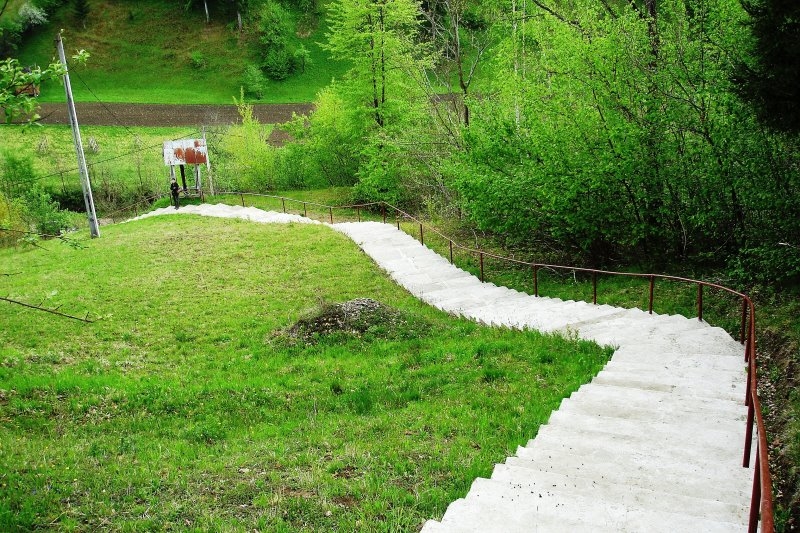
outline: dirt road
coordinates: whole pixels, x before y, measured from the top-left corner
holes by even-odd
[[[240,121],[236,107],[232,105],[208,105],[200,104],[194,105],[105,103],[76,103],[76,111],[80,125],[137,126],[198,126],[227,125]],[[263,124],[281,124],[291,119],[293,113],[308,114],[314,106],[309,103],[299,104],[254,104],[254,116]],[[41,103],[39,112],[42,124],[68,124],[66,103]]]

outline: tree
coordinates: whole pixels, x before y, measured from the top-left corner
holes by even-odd
[[[22,117],[26,117],[30,121],[35,121],[39,116],[35,114],[36,102],[34,94],[34,88],[39,86],[43,81],[61,76],[64,72],[64,67],[59,63],[53,63],[43,69],[37,66],[31,68],[22,66],[17,59],[8,58],[0,62],[0,106],[4,111],[6,123],[10,123]]]
[[[64,66],[59,62],[54,62],[44,68],[38,66],[28,67],[22,66],[17,59],[9,58],[0,61],[0,107],[4,112],[6,124],[24,118],[29,122],[33,122],[39,118],[35,111],[37,106],[35,96],[35,88],[45,81],[61,77],[65,72]],[[73,61],[80,64],[85,62],[90,54],[82,49],[72,56]]]
[[[742,5],[750,16],[750,24],[753,40],[752,51],[753,59],[751,65],[744,62],[739,63],[735,77],[742,95],[755,107],[761,120],[773,128],[784,131],[800,133],[800,3],[790,0],[742,0]]]

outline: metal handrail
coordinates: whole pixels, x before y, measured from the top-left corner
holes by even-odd
[[[333,210],[356,210],[357,220],[361,221],[361,209],[380,207],[383,223],[387,221],[387,211],[395,214],[396,225],[400,230],[400,218],[418,224],[420,242],[424,245],[424,233],[437,235],[448,243],[451,264],[453,260],[454,249],[459,249],[469,254],[478,256],[480,265],[480,280],[485,280],[484,258],[490,258],[533,269],[534,296],[538,297],[538,270],[544,268],[591,274],[593,289],[592,303],[597,304],[597,275],[608,275],[647,279],[649,283],[648,313],[653,314],[655,280],[664,280],[697,285],[697,310],[698,320],[703,321],[703,291],[705,287],[719,290],[742,299],[742,315],[740,329],[740,343],[744,345],[744,355],[748,370],[745,403],[748,409],[743,459],[743,467],[749,467],[754,423],[757,431],[757,443],[748,529],[748,533],[755,533],[759,528],[759,518],[762,533],[775,533],[774,521],[772,483],[769,468],[768,446],[765,427],[758,394],[756,344],[755,307],[751,299],[745,294],[716,283],[671,275],[622,272],[524,261],[461,245],[435,228],[429,226],[414,216],[393,205],[382,201],[340,206],[331,206],[314,202],[297,200],[282,196],[237,192],[218,192],[216,196],[225,195],[240,196],[241,206],[245,206],[245,195],[280,200],[285,214],[287,202],[303,204],[304,216],[308,216],[308,205],[327,210],[330,223],[334,222]]]

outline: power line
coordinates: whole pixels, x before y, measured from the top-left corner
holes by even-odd
[[[90,93],[101,105],[117,122],[119,126],[123,128],[131,135],[135,137],[135,134],[130,130],[128,126],[124,125],[122,122],[106,104],[106,103],[100,100],[99,98],[89,86],[76,71],[72,73],[76,76]]]

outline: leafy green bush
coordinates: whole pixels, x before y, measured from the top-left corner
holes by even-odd
[[[71,216],[69,212],[61,210],[59,206],[41,186],[35,184],[26,191],[20,198],[15,201],[22,218],[31,229],[38,233],[48,235],[58,235],[69,228]]]
[[[267,81],[263,73],[259,67],[250,63],[245,69],[242,78],[242,86],[244,90],[244,94],[258,99],[262,99],[264,95],[264,88]]]

